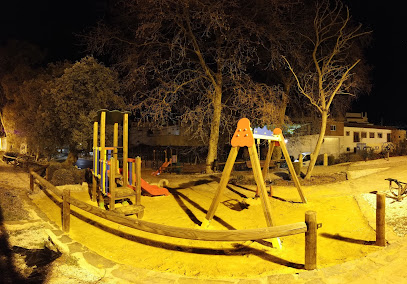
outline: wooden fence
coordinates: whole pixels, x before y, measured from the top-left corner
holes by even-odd
[[[305,264],[304,266],[306,270],[312,270],[317,268],[317,230],[318,226],[316,218],[316,212],[312,211],[305,212],[305,222],[301,222],[285,225],[270,227],[253,229],[237,230],[207,230],[187,228],[183,228],[154,223],[124,216],[91,205],[70,196],[69,190],[62,191],[58,189],[48,181],[33,171],[30,171],[30,188],[33,192],[35,180],[41,185],[55,194],[63,200],[62,213],[62,228],[64,232],[68,233],[70,229],[70,205],[73,205],[85,211],[97,216],[116,223],[146,232],[177,238],[208,241],[246,241],[267,239],[305,233]]]

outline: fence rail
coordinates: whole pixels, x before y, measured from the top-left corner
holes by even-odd
[[[270,227],[253,229],[237,230],[207,230],[177,227],[154,223],[124,216],[98,208],[98,207],[90,205],[71,196],[68,190],[61,191],[48,181],[35,172],[30,171],[30,189],[33,190],[35,180],[63,200],[62,213],[62,227],[65,232],[69,232],[70,226],[70,206],[71,204],[79,208],[92,214],[110,221],[136,229],[147,232],[177,238],[208,241],[245,241],[267,239],[305,233],[305,269],[310,270],[317,268],[317,231],[316,212],[308,210],[305,214],[305,222],[301,222],[285,225]]]

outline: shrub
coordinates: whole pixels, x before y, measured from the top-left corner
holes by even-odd
[[[60,168],[55,171],[52,176],[51,183],[56,186],[71,184],[75,184],[75,179],[73,171],[68,169]]]
[[[48,167],[48,179],[51,181],[55,172],[56,171],[62,168],[62,164],[57,162],[50,162],[49,166]]]
[[[331,155],[329,155],[328,158],[328,165],[332,165],[335,164],[336,158],[335,160],[335,156]]]

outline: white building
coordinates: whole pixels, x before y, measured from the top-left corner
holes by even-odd
[[[383,147],[389,142],[396,145],[402,141],[406,141],[406,131],[390,127],[378,126],[368,123],[367,117],[367,113],[347,113],[346,117],[346,121],[328,121],[325,136],[320,153],[322,154],[326,153],[329,155],[338,156],[343,153],[353,153],[361,150],[370,149],[377,153],[382,151]],[[301,153],[313,151],[317,142],[318,134],[289,137],[287,147],[290,154],[296,158]]]

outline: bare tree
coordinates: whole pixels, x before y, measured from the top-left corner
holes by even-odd
[[[356,25],[352,23],[348,7],[344,6],[339,0],[334,1],[333,6],[329,0],[324,0],[316,5],[316,13],[313,22],[313,35],[309,35],[303,34],[308,40],[311,45],[310,51],[312,60],[312,68],[301,73],[293,68],[285,57],[286,62],[296,81],[300,94],[306,97],[310,103],[319,114],[321,120],[319,137],[312,156],[305,179],[310,179],[316,160],[321,148],[325,133],[328,118],[334,99],[339,95],[355,95],[358,89],[358,78],[362,77],[356,73],[356,68],[362,59],[362,55],[361,51],[363,47],[360,39],[370,33],[363,30],[361,24]],[[362,73],[366,70],[357,70]]]
[[[85,36],[90,50],[102,54],[109,54],[115,65],[125,76],[127,94],[133,94],[131,103],[140,120],[152,122],[158,125],[168,122],[175,115],[188,127],[191,136],[199,136],[209,145],[206,166],[207,173],[211,171],[211,165],[216,157],[220,131],[224,133],[237,121],[236,117],[246,115],[252,120],[267,122],[279,120],[278,105],[280,101],[280,89],[254,80],[248,68],[261,62],[258,52],[260,48],[268,49],[270,45],[265,43],[268,39],[268,32],[265,26],[258,22],[255,11],[262,8],[255,5],[257,1],[223,0],[219,1],[171,0],[141,0],[137,1],[120,1],[114,7],[107,22],[102,23]],[[290,2],[285,0],[267,3],[276,14],[283,3]]]

